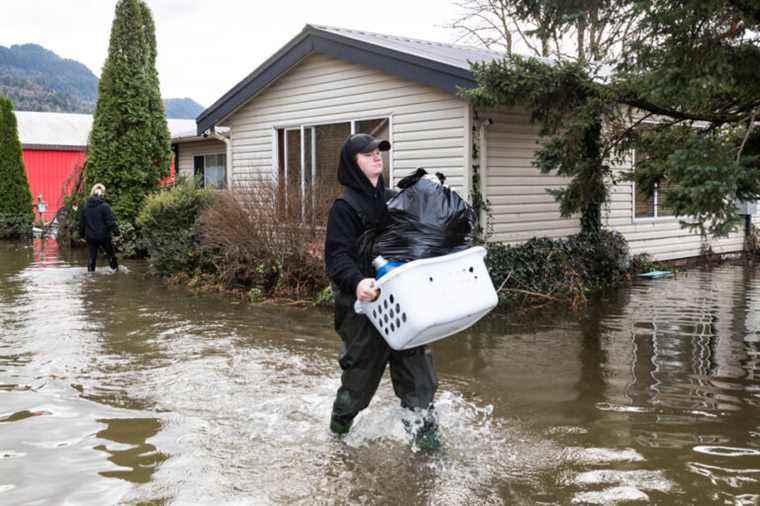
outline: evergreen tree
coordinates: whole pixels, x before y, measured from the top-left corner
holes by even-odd
[[[155,189],[158,182],[169,174],[170,156],[170,138],[160,93],[158,73],[155,67],[156,57],[155,28],[150,10],[142,0],[118,0],[110,38],[109,53],[99,82],[99,93],[90,140],[86,178],[87,187],[97,182],[105,185],[115,213],[120,220],[134,223],[146,195]]]
[[[551,18],[559,22],[545,25],[554,39],[555,30],[572,24],[580,36],[600,18],[617,19],[626,37],[618,40],[616,31],[611,44],[601,44],[595,35],[589,44],[578,44],[579,54],[569,61],[554,53],[554,62],[509,55],[503,60],[473,66],[480,86],[465,93],[477,106],[524,105],[531,113],[532,119],[540,124],[543,141],[534,163],[545,173],[555,173],[573,178],[567,188],[555,192],[563,215],[581,213],[584,231],[593,231],[599,225],[599,213],[609,194],[603,182],[616,179],[610,166],[637,152],[635,170],[623,176],[636,180],[637,188],[647,192],[657,191],[674,215],[686,218],[681,225],[720,237],[734,230],[741,221],[734,202],[760,199],[760,84],[756,70],[760,64],[760,10],[755,2],[739,0],[684,0],[680,2],[579,0],[552,3],[556,8]],[[507,0],[514,8],[515,23],[535,19],[519,17],[537,3],[533,0]]]
[[[34,216],[32,199],[23,163],[21,144],[18,135],[16,120],[13,110],[13,105],[10,99],[0,94],[0,238],[12,238],[30,235]]]

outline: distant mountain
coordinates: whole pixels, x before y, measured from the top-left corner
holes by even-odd
[[[9,49],[0,45],[0,93],[10,97],[16,110],[50,112],[93,113],[97,102],[98,86],[98,77],[84,65],[77,61],[63,58],[37,44],[12,45]],[[193,119],[205,108],[188,97],[179,99],[165,99],[164,103],[167,117]]]
[[[195,119],[204,109],[204,107],[190,98],[172,98],[164,100],[165,113],[167,118],[186,119]]]
[[[0,46],[0,92],[8,96],[13,100],[16,110],[92,113],[97,99],[98,78],[84,65],[74,60],[60,58],[54,53],[36,44],[25,44],[6,47]]]

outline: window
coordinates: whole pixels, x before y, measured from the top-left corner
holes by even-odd
[[[194,157],[194,176],[199,179],[202,186],[209,188],[224,189],[226,186],[226,154],[209,154],[205,155],[199,155]]]
[[[383,119],[379,119],[359,121],[355,122],[355,133],[366,133],[383,140],[390,140],[390,122],[388,118]],[[391,186],[390,181],[390,152],[382,152],[384,167],[383,177],[386,184],[386,186]]]
[[[656,185],[651,195],[636,188],[635,199],[635,218],[649,218],[672,217],[674,216],[672,209],[667,205],[667,199],[662,191],[666,187],[667,183]]]
[[[329,206],[342,190],[337,180],[337,169],[339,162],[341,145],[351,133],[368,133],[380,139],[389,139],[390,129],[390,118],[372,119],[351,121],[276,129],[277,146],[278,208],[295,218],[324,220]],[[384,163],[384,178],[388,182],[390,171],[390,156],[386,151],[383,155]]]
[[[674,217],[672,209],[668,204],[667,199],[663,191],[669,187],[669,183],[663,182],[656,185],[651,193],[644,191],[634,184],[635,191],[634,196],[634,218],[649,218]],[[634,153],[634,167],[635,167],[641,155]]]

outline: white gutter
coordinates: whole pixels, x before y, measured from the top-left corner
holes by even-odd
[[[226,147],[225,170],[225,183],[227,189],[231,189],[231,179],[232,157],[232,148],[231,139],[223,135],[216,131],[215,127],[212,127],[211,132],[212,136],[218,140],[224,142]]]
[[[472,196],[473,156],[473,110],[470,102],[466,100],[464,107],[465,120],[464,141],[465,154],[464,173],[462,195],[470,204],[473,201]]]

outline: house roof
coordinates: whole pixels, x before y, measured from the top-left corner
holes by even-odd
[[[87,148],[89,135],[93,122],[93,116],[88,114],[82,114],[47,112],[15,111],[20,142],[25,149],[83,150]],[[168,119],[167,121],[171,137],[195,129],[195,120],[175,119]]]
[[[202,141],[215,141],[221,142],[216,137],[210,136],[205,137],[197,132],[196,125],[194,121],[191,129],[176,133],[172,137],[172,144],[181,144]],[[230,129],[227,127],[215,127],[216,132],[225,137],[230,138]]]
[[[503,58],[504,54],[500,52],[482,48],[429,41],[405,37],[320,25],[312,25],[314,28],[337,35],[349,37],[356,40],[437,62],[461,68],[470,72],[470,62],[477,62],[490,61]]]
[[[37,148],[54,147],[59,149],[78,150],[86,149],[89,134],[92,124],[92,115],[82,114],[43,112],[15,111],[20,142],[24,148],[39,147]]]
[[[503,57],[502,53],[485,49],[340,28],[307,24],[302,31],[282,48],[205,110],[196,118],[198,135],[213,126],[243,105],[303,59],[313,53],[319,53],[374,68],[405,79],[436,87],[453,94],[459,88],[471,88],[477,85],[470,67],[470,62],[492,61]]]

